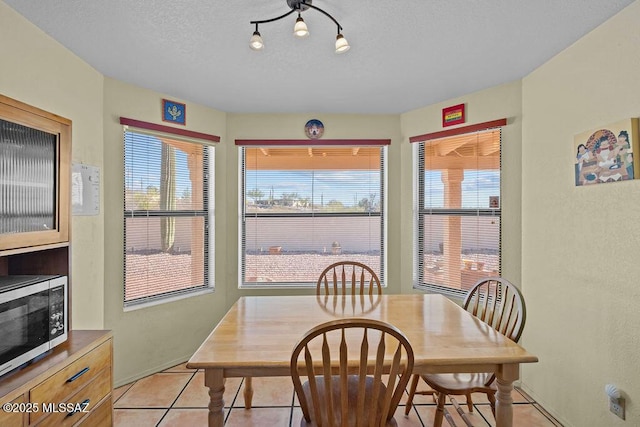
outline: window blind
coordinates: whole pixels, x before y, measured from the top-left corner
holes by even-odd
[[[240,237],[241,286],[304,286],[315,285],[320,273],[331,263],[343,260],[355,260],[371,266],[384,283],[384,239],[385,203],[384,179],[386,146],[351,146],[342,144],[335,146],[282,146],[270,145],[241,147],[242,171],[241,183],[242,187]]]
[[[501,218],[500,195],[501,165],[501,128],[487,130],[422,141],[417,144],[417,205],[416,269],[418,286],[461,294],[465,293],[481,277],[501,275]]]
[[[125,305],[133,304],[177,295],[209,287],[213,243],[213,215],[212,197],[213,193],[212,175],[214,151],[213,147],[192,141],[176,138],[146,130],[125,130],[124,135],[124,298]]]

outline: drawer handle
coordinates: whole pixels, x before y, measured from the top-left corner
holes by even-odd
[[[86,367],[71,377],[66,380],[67,383],[73,382],[74,381],[90,370],[90,368],[88,367]]]
[[[86,399],[78,405],[76,405],[77,407],[79,406],[83,409],[75,409],[74,411],[70,412],[66,415],[66,417],[70,417],[74,415],[75,413],[80,412],[85,412],[82,410],[87,407],[90,401],[90,399]]]

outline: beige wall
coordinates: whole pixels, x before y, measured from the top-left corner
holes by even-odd
[[[529,315],[523,338],[527,349],[540,358],[540,363],[524,367],[522,378],[529,391],[549,410],[568,426],[640,426],[640,362],[640,311],[637,306],[640,299],[640,261],[640,229],[638,218],[640,203],[640,180],[584,187],[574,187],[574,135],[627,118],[640,116],[640,1],[634,3],[525,78],[523,82],[523,225],[522,282],[529,309]],[[627,396],[627,420],[622,421],[609,412],[604,387],[609,383],[617,385]]]
[[[0,1],[0,92],[4,95],[72,120],[72,161],[103,168],[102,147],[103,143],[102,124],[103,76],[78,58]],[[72,323],[75,328],[88,329],[104,328],[104,269],[102,260],[104,253],[104,209],[96,216],[73,216],[72,221],[72,296],[73,302]]]
[[[502,174],[501,195],[502,217],[502,276],[521,288],[521,257],[520,253],[521,243],[520,225],[521,213],[520,185],[521,181],[521,137],[522,119],[521,106],[522,102],[520,80],[406,113],[401,115],[403,139],[402,148],[402,174],[398,174],[401,181],[402,195],[403,243],[400,249],[402,253],[402,293],[412,292],[413,250],[412,222],[413,218],[413,146],[409,142],[410,137],[443,130],[442,123],[442,108],[461,103],[465,104],[466,123],[457,127],[506,118],[507,124],[502,131]]]
[[[216,210],[215,291],[207,294],[123,312],[123,260],[122,256],[123,234],[123,129],[119,122],[119,117],[124,117],[161,124],[161,105],[163,97],[182,102],[178,99],[129,85],[106,77],[104,93],[104,161],[106,165],[103,181],[104,197],[108,202],[105,208],[105,253],[104,264],[106,273],[105,280],[105,327],[114,331],[114,373],[116,386],[185,361],[189,358],[219,320],[227,308],[225,272],[230,259],[222,244],[227,238],[224,210],[226,193],[226,160],[228,145],[225,139],[225,113],[202,107],[192,103],[186,103],[187,124],[186,129],[221,136],[221,142],[215,147],[215,205],[223,208]]]

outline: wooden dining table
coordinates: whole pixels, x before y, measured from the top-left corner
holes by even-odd
[[[497,380],[496,427],[511,427],[513,422],[512,397],[513,382],[519,378],[520,363],[538,362],[537,358],[478,319],[444,296],[435,294],[401,294],[397,295],[351,296],[251,296],[239,298],[188,361],[187,368],[205,370],[205,384],[209,389],[210,398],[208,424],[212,427],[222,427],[224,422],[223,401],[225,378],[236,377],[242,378],[276,376],[290,376],[290,361],[292,350],[303,335],[315,325],[340,318],[353,317],[376,319],[392,324],[403,332],[411,344],[414,354],[414,373],[495,372]],[[250,407],[252,392],[249,382],[244,391],[245,405]]]

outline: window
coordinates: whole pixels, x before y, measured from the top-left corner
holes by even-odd
[[[416,231],[416,287],[462,296],[481,277],[500,275],[501,265],[500,153],[501,145],[501,132],[500,127],[488,130],[455,135],[434,139],[415,137],[418,141],[416,149],[417,156]]]
[[[345,145],[351,141],[344,141],[342,145],[322,146],[275,145],[245,146],[241,148],[241,183],[242,187],[240,229],[240,285],[250,287],[314,286],[325,267],[337,261],[354,260],[370,265],[384,284],[384,235],[385,213],[384,169],[386,146]]]
[[[124,289],[124,304],[128,306],[186,294],[212,287],[214,238],[213,231],[213,180],[214,148],[199,141],[161,133],[125,129],[124,136]]]

